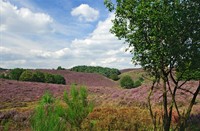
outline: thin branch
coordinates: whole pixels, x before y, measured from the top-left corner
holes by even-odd
[[[170,76],[173,82],[177,85],[178,83],[178,81],[176,81],[172,73],[172,70],[170,70]]]
[[[151,98],[150,98],[152,94],[153,90],[155,86],[154,86],[156,82],[157,81],[154,81],[150,90],[148,97],[148,102],[150,114],[151,118],[153,122],[154,127],[154,131],[156,131],[156,117],[153,113],[153,111],[151,105]]]
[[[175,107],[175,108],[177,112],[179,117],[180,117],[180,113],[178,109],[177,102],[176,104],[175,96],[177,88],[177,84],[175,87],[173,91],[173,94],[171,88],[169,81],[169,79],[167,82],[171,96],[172,96],[172,100],[173,102],[171,106],[171,111],[174,103]]]
[[[191,91],[186,89],[180,88],[178,89],[182,90],[186,92],[188,92],[193,95],[195,94]]]
[[[185,83],[189,81],[190,80],[185,80],[182,84],[177,87],[178,89],[182,87]]]

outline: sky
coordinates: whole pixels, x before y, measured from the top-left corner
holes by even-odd
[[[80,65],[101,66],[122,69],[135,67],[131,61],[133,55],[129,52],[124,52],[128,46],[124,41],[120,40],[112,34],[109,31],[112,26],[111,20],[114,19],[114,13],[109,12],[104,5],[103,0],[0,0],[0,67],[5,68],[33,68],[31,69],[40,68],[46,68],[50,69],[59,67],[70,68],[74,66]]]

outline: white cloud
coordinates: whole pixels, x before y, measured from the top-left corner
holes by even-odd
[[[9,53],[11,50],[10,49],[6,47],[0,46],[0,54]]]
[[[0,16],[1,22],[0,27],[0,31],[8,31],[18,33],[26,33],[24,34],[31,33],[44,33],[52,30],[52,27],[51,29],[50,25],[53,21],[53,20],[48,14],[42,13],[36,13],[27,8],[19,8],[15,6],[8,2],[4,2],[3,0],[0,0]]]
[[[65,48],[60,50],[55,51],[51,51],[39,50],[30,50],[30,53],[35,56],[43,58],[59,59],[65,57],[66,56],[67,57],[71,55],[72,55],[71,50],[69,48]]]
[[[87,61],[83,64],[95,65],[113,67],[121,68],[126,67],[122,64],[127,63],[127,67],[129,67],[133,65],[129,63],[131,60],[132,55],[127,52],[126,54],[125,50],[127,47],[123,43],[125,42],[117,39],[114,35],[109,32],[109,30],[112,26],[112,22],[110,21],[114,18],[114,14],[110,14],[106,20],[104,21],[100,21],[97,26],[96,28],[87,38],[83,39],[77,39],[73,40],[71,45],[71,49],[74,49],[76,54],[78,54]],[[89,59],[88,61],[86,60]]]
[[[93,8],[86,4],[81,4],[81,5],[73,9],[72,8],[71,15],[74,16],[78,16],[79,20],[81,21],[92,22],[98,19],[99,15],[99,11]]]
[[[47,14],[43,13],[36,13],[27,8],[19,8],[15,6],[8,2],[4,2],[0,0],[1,5],[0,10],[1,14],[0,15],[1,20],[0,29],[1,36],[0,47],[0,53],[1,57],[0,61],[0,67],[9,68],[19,67],[26,68],[55,68],[60,65],[66,68],[69,68],[76,65],[86,65],[103,66],[119,68],[128,68],[132,67],[132,63],[130,65],[131,57],[130,53],[125,53],[126,46],[124,45],[122,40],[120,41],[112,34],[109,31],[112,25],[111,19],[114,19],[114,14],[110,14],[107,19],[103,21],[99,21],[92,33],[86,37],[81,39],[77,38],[71,41],[67,41],[66,34],[69,33],[70,31],[61,37],[57,37],[55,32],[51,33],[53,27],[58,26],[56,22]],[[99,13],[94,13],[94,11],[91,11],[92,8],[88,6],[90,10],[83,8],[81,12],[87,12],[79,15],[85,21],[92,21],[97,19]],[[56,28],[59,32],[62,28],[64,31],[63,25],[59,25],[59,28]],[[75,8],[73,11],[78,12]],[[88,14],[93,13],[95,14]]]

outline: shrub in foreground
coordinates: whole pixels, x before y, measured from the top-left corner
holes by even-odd
[[[66,109],[66,114],[67,120],[71,125],[73,127],[81,128],[81,124],[82,122],[93,109],[93,105],[87,101],[87,91],[85,87],[80,87],[80,88],[79,92],[75,85],[72,85],[71,88],[70,92],[71,98],[67,92],[64,92],[64,99],[66,103],[68,106],[67,111]]]
[[[30,120],[32,130],[37,131],[62,131],[66,130],[66,127],[72,130],[78,130],[81,128],[81,124],[84,119],[88,116],[89,112],[91,112],[93,108],[92,104],[88,103],[87,98],[87,91],[85,87],[80,87],[79,91],[76,86],[72,84],[70,92],[70,97],[69,95],[65,90],[64,95],[64,99],[65,103],[60,104],[60,101],[59,101],[53,97],[50,93],[46,92],[42,98],[39,104],[31,118],[31,122]]]
[[[61,131],[65,130],[66,126],[66,124],[65,120],[61,117],[64,116],[64,111],[65,111],[63,107],[57,102],[55,100],[51,94],[47,92],[48,93],[45,93],[40,102],[38,107],[36,108],[34,113],[32,117],[31,118],[31,127],[33,131]]]

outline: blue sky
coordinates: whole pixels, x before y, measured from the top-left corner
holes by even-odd
[[[131,62],[132,55],[128,52],[124,52],[127,46],[124,42],[119,40],[112,34],[108,30],[113,26],[111,21],[114,17],[114,14],[109,12],[105,7],[102,0],[36,0],[0,0],[0,67],[7,68],[13,68],[17,67],[26,68],[55,68],[59,66],[69,68],[77,65],[81,65],[104,66],[121,69],[126,68],[134,68],[134,66]]]

